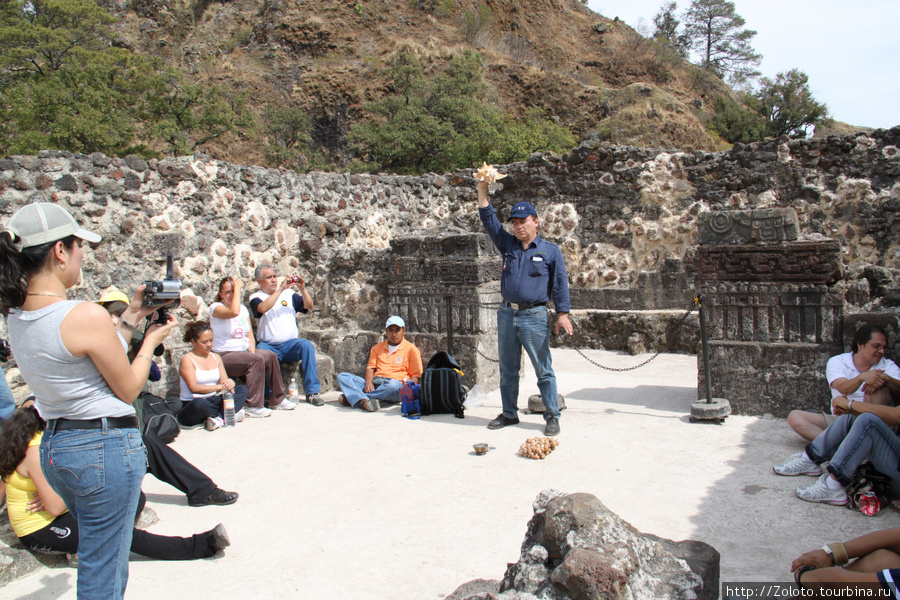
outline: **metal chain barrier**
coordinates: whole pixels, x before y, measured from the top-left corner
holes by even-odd
[[[593,360],[584,353],[581,349],[573,348],[579,355],[596,367],[613,372],[625,372],[635,370],[648,364],[660,355],[663,351],[658,351],[646,360],[634,366],[619,368],[605,366]],[[679,327],[683,325],[687,318],[693,311],[697,304],[697,298],[694,299],[694,304],[689,307],[678,323]]]
[[[634,366],[618,368],[605,366],[595,361],[589,357],[579,348],[571,348],[591,364],[601,369],[613,372],[625,372],[638,369],[648,364],[660,355],[663,351],[658,351],[646,360]],[[488,303],[478,302],[464,302],[455,303],[459,306],[463,306],[473,308],[482,308],[495,309],[499,303],[495,302]],[[699,297],[695,297],[692,304],[678,322],[678,327],[682,326],[688,317],[699,305]],[[493,363],[499,363],[499,359],[495,359],[487,356],[480,349],[476,348],[477,354],[483,358]],[[448,296],[452,299],[452,294]]]

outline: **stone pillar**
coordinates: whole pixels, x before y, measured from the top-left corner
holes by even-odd
[[[760,415],[767,413],[783,418],[794,408],[827,408],[830,396],[823,372],[828,358],[842,351],[844,302],[844,292],[839,282],[842,277],[841,250],[838,242],[821,237],[800,239],[797,215],[793,208],[744,211],[722,211],[707,213],[701,222],[698,266],[700,286],[707,309],[710,362],[713,396],[729,399],[736,414]],[[703,363],[699,357],[698,397],[705,400]]]
[[[414,336],[426,363],[435,352],[447,349],[448,326],[447,309],[448,294],[452,309],[451,313],[453,353],[465,374],[463,380],[465,385],[483,384],[490,389],[500,384],[498,366],[482,356],[497,358],[496,308],[500,300],[499,288],[500,260],[489,237],[483,233],[428,233],[395,238],[391,240],[388,294],[389,313],[399,315],[407,321],[407,328]]]

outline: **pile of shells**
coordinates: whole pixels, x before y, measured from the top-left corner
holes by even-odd
[[[521,456],[533,459],[543,459],[551,453],[559,444],[558,440],[548,437],[534,437],[527,440],[521,446],[518,453]]]

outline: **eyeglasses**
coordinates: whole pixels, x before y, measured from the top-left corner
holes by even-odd
[[[872,348],[877,351],[884,350],[886,347],[886,345],[878,343],[870,343],[866,345],[873,347]]]

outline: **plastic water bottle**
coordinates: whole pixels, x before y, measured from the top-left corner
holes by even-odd
[[[232,391],[226,390],[223,395],[224,421],[226,427],[231,427],[235,426],[234,395]]]
[[[299,397],[299,388],[295,378],[292,378],[288,388],[289,397],[292,399]]]

